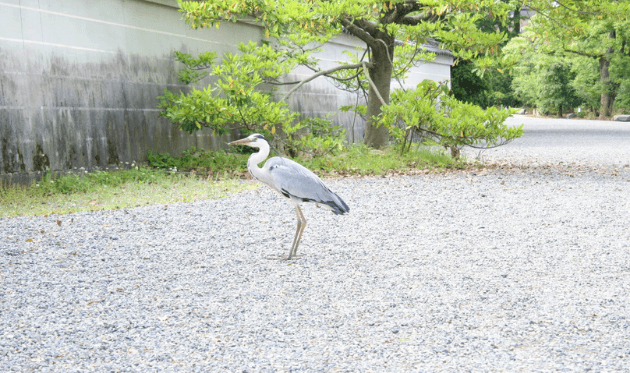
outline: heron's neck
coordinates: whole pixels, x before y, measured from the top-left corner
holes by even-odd
[[[257,166],[262,162],[268,157],[270,151],[270,147],[267,143],[263,141],[260,145],[259,152],[253,154],[249,157],[248,162],[248,170],[256,179],[263,180],[264,176],[262,168]]]

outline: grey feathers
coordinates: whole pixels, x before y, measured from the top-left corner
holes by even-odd
[[[318,176],[301,165],[287,158],[273,157],[266,162],[263,168],[267,169],[271,180],[260,180],[266,183],[286,197],[294,200],[297,202],[312,202],[328,206],[335,214],[343,214],[348,212],[349,208],[345,202],[325,185]]]

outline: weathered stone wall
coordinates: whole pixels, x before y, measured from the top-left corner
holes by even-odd
[[[0,118],[0,177],[4,183],[27,182],[45,170],[93,169],[126,162],[145,161],[148,149],[177,154],[191,146],[218,148],[227,139],[213,138],[207,130],[191,135],[183,133],[159,115],[157,97],[166,89],[186,89],[177,79],[177,66],[172,57],[175,50],[196,53],[211,49],[220,52],[235,52],[239,41],[260,40],[261,30],[254,26],[226,23],[220,29],[192,30],[182,21],[174,1],[129,1],[117,0],[95,1],[68,0],[6,1],[0,2]]]
[[[72,0],[3,0],[0,4],[0,135],[0,180],[2,184],[25,183],[40,176],[44,170],[60,171],[84,168],[89,170],[132,161],[144,162],[148,150],[178,154],[191,146],[208,149],[222,147],[230,137],[214,138],[209,131],[200,131],[192,135],[180,131],[165,119],[158,116],[158,96],[165,90],[189,89],[177,80],[178,63],[173,61],[173,52],[177,50],[192,53],[214,50],[219,53],[236,52],[237,43],[262,40],[262,30],[255,25],[223,23],[220,29],[192,30],[182,20],[174,0],[110,0],[94,1]],[[326,113],[337,113],[339,106],[356,103],[356,96],[338,91],[327,79],[318,79],[306,85],[291,98],[290,106],[306,114],[321,116]],[[441,80],[450,79],[450,56],[443,61],[425,65],[413,73],[408,82],[425,77]],[[359,45],[357,40],[343,35],[320,54],[324,66],[345,58],[340,51]],[[359,141],[363,134],[363,122],[347,113],[340,113],[331,119],[351,130],[348,135],[350,141]],[[298,76],[307,73],[298,69],[293,73]]]

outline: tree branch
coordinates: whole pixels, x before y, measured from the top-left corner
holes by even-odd
[[[432,15],[424,13],[423,14],[419,14],[414,16],[405,16],[401,18],[399,22],[402,24],[407,25],[416,25],[424,21],[436,21],[440,18],[436,15]]]
[[[264,80],[266,84],[277,85],[277,86],[288,85],[298,84],[302,81],[298,81],[282,82],[278,81]]]
[[[381,31],[377,23],[373,22],[363,19],[355,19],[353,23],[355,25],[359,27],[367,33],[374,38],[375,38],[379,37],[377,36]]]
[[[603,57],[604,54],[594,54],[578,51],[573,50],[563,47],[563,50],[566,52],[583,56],[591,58],[599,58]]]
[[[395,4],[392,10],[390,10],[380,19],[380,23],[383,24],[398,23],[404,17],[410,13],[417,11],[419,11],[422,7],[420,3],[416,1],[407,1],[409,2]]]
[[[339,81],[348,81],[353,79],[359,76],[364,70],[365,69],[359,69],[357,73],[350,77],[346,78],[340,78],[330,75],[326,74],[325,76],[332,79]]]
[[[589,12],[581,11],[576,9],[572,9],[567,6],[556,0],[555,3],[556,3],[561,6],[570,11],[582,14],[591,15],[598,15],[601,13],[593,12]]]
[[[565,52],[574,54],[591,58],[600,58],[604,56],[604,54],[594,54],[573,50],[569,49],[563,46],[562,47],[562,51]],[[546,51],[542,50],[542,54],[543,53],[547,55],[555,55],[557,51]]]
[[[328,74],[324,74],[324,76],[333,79],[337,81],[348,81],[353,79],[357,77],[363,72],[363,68],[360,68],[357,73],[347,78],[341,78]],[[277,86],[288,85],[298,84],[302,82],[302,81],[281,82],[275,81],[265,81],[266,84],[277,85]],[[317,70],[311,69],[315,72],[319,72]]]
[[[424,127],[418,127],[414,129],[419,132],[424,132],[439,138],[452,138],[456,139],[460,141],[464,141],[464,145],[475,149],[490,149],[505,145],[512,141],[514,139],[510,139],[502,138],[502,142],[496,142],[495,145],[486,146],[482,146],[474,145],[473,141],[476,139],[470,137],[452,136],[443,135],[437,132],[428,129]],[[472,143],[466,143],[465,141],[470,141]]]
[[[365,62],[353,64],[344,65],[340,65],[333,68],[321,71],[306,79],[301,81],[281,98],[280,101],[284,101],[292,94],[303,85],[315,79],[320,76],[330,74],[337,71],[341,70],[350,69],[357,69],[363,67],[367,69],[368,64]]]
[[[561,23],[555,19],[546,14],[545,14],[543,9],[535,8],[531,6],[528,7],[533,10],[538,14],[547,18],[553,22],[564,28],[569,31],[573,30],[568,26]]]
[[[349,32],[363,41],[369,46],[373,47],[377,45],[375,38],[370,35],[370,34],[360,27],[354,24],[354,22],[347,19],[342,19],[340,22],[348,32]]]

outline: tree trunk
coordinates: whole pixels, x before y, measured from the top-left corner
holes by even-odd
[[[385,104],[389,104],[390,96],[390,88],[393,69],[392,65],[394,48],[394,38],[381,36],[380,40],[382,40],[387,44],[387,48],[383,45],[377,48],[372,48],[372,52],[371,61],[373,65],[369,70],[369,75],[380,94]],[[378,119],[375,119],[382,113],[382,103],[374,91],[374,88],[370,85],[368,96],[367,109],[367,120],[364,139],[364,143],[369,147],[376,148],[380,148],[388,146],[389,142],[389,131],[387,127],[383,126],[378,126]]]
[[[453,145],[449,145],[450,152],[453,159],[458,160],[460,159],[461,152],[460,149]]]
[[[606,53],[599,59],[600,71],[600,80],[602,84],[602,90],[600,98],[600,119],[611,116],[615,97],[614,88],[609,79],[609,69],[611,56],[614,51],[612,47],[608,47]],[[616,36],[614,31],[609,33],[609,38],[613,39]]]
[[[609,79],[609,69],[610,61],[606,59],[606,56],[600,58],[600,77],[602,85],[602,90],[600,98],[600,119],[611,116],[611,109],[613,105],[614,99],[610,92],[611,85]]]

